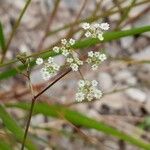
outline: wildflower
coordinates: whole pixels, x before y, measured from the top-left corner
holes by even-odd
[[[110,27],[108,23],[101,23],[100,26],[101,29],[104,30],[108,30]]]
[[[70,45],[74,45],[75,44],[75,40],[71,38],[69,41],[69,43]]]
[[[89,31],[88,30],[85,34],[86,37],[90,37],[91,36],[91,32]]]
[[[100,54],[99,57],[100,60],[103,61],[107,59],[106,55],[104,54]]]
[[[85,100],[92,101],[90,100],[98,99],[102,97],[102,93],[101,90],[97,89],[98,82],[95,80],[90,81],[86,80],[79,80],[78,85],[78,90],[76,94],[76,101],[81,102]]]
[[[93,66],[92,64],[92,70],[94,71],[98,69],[98,65],[94,64]]]
[[[37,58],[36,60],[36,64],[39,65],[43,64],[43,59],[41,58]]]
[[[68,58],[65,60],[69,63],[72,63],[73,62],[73,58]]]
[[[81,25],[83,29],[87,30],[88,29],[90,28],[90,24],[85,22],[86,23],[84,23]]]
[[[65,49],[62,50],[62,55],[63,55],[67,57],[69,54],[69,50]]]
[[[91,24],[91,25],[88,23],[83,23],[82,26],[82,28],[86,31],[85,34],[86,37],[97,38],[101,41],[105,40],[104,39],[103,35],[103,31],[105,31],[109,29],[109,24],[108,23],[104,23],[98,24],[99,23]]]
[[[80,80],[78,83],[79,88],[80,87],[84,87],[85,85],[85,81],[84,80]]]
[[[48,60],[49,63],[53,63],[54,61],[55,60],[51,57],[49,57]]]
[[[84,101],[84,94],[79,92],[80,93],[76,93],[76,99],[78,102],[82,102],[83,99]]]
[[[92,86],[97,86],[98,84],[98,82],[96,80],[92,80],[91,84],[92,82]]]
[[[92,66],[92,70],[97,70],[98,69],[98,65],[103,61],[107,59],[105,58],[107,58],[105,54],[101,54],[100,52],[95,52],[92,51],[88,52],[88,57],[86,61],[86,62]]]
[[[67,40],[66,39],[62,39],[61,42],[64,46],[65,45],[67,44]]]
[[[73,71],[78,71],[79,66],[75,63],[71,63],[70,67],[71,67]]]
[[[44,65],[41,69],[42,78],[45,80],[48,80],[51,76],[56,74],[57,72],[58,71],[59,71],[60,66],[55,63],[53,58],[51,57],[50,56],[45,64],[44,62]],[[37,65],[38,63],[38,65],[43,63],[43,59],[41,58],[37,58],[36,63]]]
[[[55,46],[54,48],[53,46],[53,51],[57,53],[59,53],[59,47]]]

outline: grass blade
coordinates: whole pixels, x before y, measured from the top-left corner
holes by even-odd
[[[56,117],[57,118],[61,118],[60,114],[63,115],[64,118],[68,120],[75,125],[79,125],[87,128],[96,129],[96,130],[104,133],[115,137],[119,139],[121,139],[125,141],[138,147],[142,148],[146,150],[150,150],[150,144],[147,143],[141,139],[132,136],[122,132],[117,129],[110,126],[102,122],[97,121],[81,114],[75,111],[73,111],[69,109],[59,105],[49,105],[45,103],[38,103],[36,106],[35,104],[34,113],[38,113],[42,114],[46,116]],[[24,103],[17,103],[15,104],[7,104],[8,107],[15,107],[27,110],[31,109],[30,108],[30,104]]]
[[[2,119],[3,123],[7,129],[11,132],[12,132],[16,139],[20,142],[22,142],[23,137],[24,133],[22,129],[16,122],[7,112],[4,107],[5,106],[0,105],[0,118]],[[37,150],[37,147],[30,141],[32,140],[27,139],[26,146],[29,150]]]
[[[0,140],[0,150],[11,150],[11,146],[3,140],[1,138]]]
[[[0,23],[0,46],[2,50],[2,53],[4,53],[5,47],[5,39],[3,29],[1,22]]]

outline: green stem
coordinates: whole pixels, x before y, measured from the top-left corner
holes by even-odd
[[[19,17],[14,26],[9,38],[6,46],[3,54],[1,59],[1,63],[3,63],[4,60],[8,49],[12,40],[13,37],[18,27],[25,12],[31,1],[32,0],[27,0],[27,1],[24,7],[21,12]]]

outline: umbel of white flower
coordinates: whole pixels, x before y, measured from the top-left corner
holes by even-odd
[[[76,56],[78,55],[74,56],[73,54],[73,50],[72,52],[71,45],[72,47],[75,43],[75,40],[71,38],[71,40],[70,38],[68,42],[66,39],[62,39],[61,42],[62,46],[60,47],[56,47],[56,45],[53,49],[53,51],[57,53],[61,52],[62,54],[66,59],[67,64],[70,66],[73,71],[78,71],[79,67],[79,66],[83,65],[83,62]]]
[[[76,101],[79,102],[85,101],[88,100],[86,101],[91,101],[95,99],[100,99],[102,96],[102,91],[97,88],[98,82],[95,80],[90,81],[86,80],[79,80],[78,85],[78,90],[76,94]]]
[[[90,51],[89,53],[88,51],[88,57],[86,61],[87,63],[91,65],[92,69],[93,70],[97,70],[98,69],[98,65],[102,62],[107,59],[106,55],[103,53]]]
[[[56,75],[59,70],[60,66],[53,61],[55,60],[51,57],[49,57],[46,63],[44,63],[44,65],[41,69],[41,73],[44,80],[49,80],[49,79],[51,76]],[[43,60],[42,58],[37,58],[36,63],[37,65],[41,65],[44,61]]]
[[[85,34],[86,37],[97,38],[101,41],[105,40],[104,39],[103,34],[103,32],[108,30],[110,27],[108,23],[102,23],[98,24],[98,23],[93,24],[89,25],[91,24],[84,22],[86,23],[82,23],[82,25],[81,25],[84,30],[86,31]]]

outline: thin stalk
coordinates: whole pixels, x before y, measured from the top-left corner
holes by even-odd
[[[32,0],[27,0],[27,1],[24,7],[21,12],[19,17],[14,26],[9,38],[6,46],[4,52],[2,56],[0,64],[1,62],[2,64],[4,60],[8,49],[11,43],[13,37],[16,32],[17,29],[20,23],[23,16],[29,5],[31,1]]]
[[[23,139],[22,144],[21,150],[24,150],[26,140],[28,132],[29,126],[30,126],[31,118],[32,116],[35,103],[36,98],[35,100],[33,97],[32,101],[29,113],[29,117],[28,118],[26,127]]]
[[[61,0],[56,0],[54,8],[51,15],[50,16],[47,24],[45,30],[44,35],[41,40],[38,46],[37,51],[40,51],[42,49],[44,42],[46,39],[48,35],[47,33],[50,32],[50,28],[54,19],[55,16],[57,12],[60,1]]]
[[[115,28],[115,30],[119,30],[119,28],[126,18],[128,17],[129,13],[134,6],[136,2],[136,0],[132,0],[131,4],[130,4],[126,10],[124,10],[122,15],[120,19]]]
[[[75,26],[83,11],[85,7],[88,0],[84,0],[83,4],[82,4],[80,9],[74,21],[74,25],[72,26],[70,26],[69,32],[67,34],[66,38],[68,38],[72,37],[72,36],[74,32],[73,33],[74,27]]]
[[[52,86],[58,81],[70,72],[71,72],[71,69],[68,69],[67,71],[62,74],[57,78],[50,84],[40,92],[32,98],[32,101],[29,113],[29,117],[28,118],[26,127],[23,139],[22,144],[21,150],[24,150],[26,140],[28,133],[29,128],[32,116],[35,104],[36,101],[39,96],[40,96],[48,89]]]

